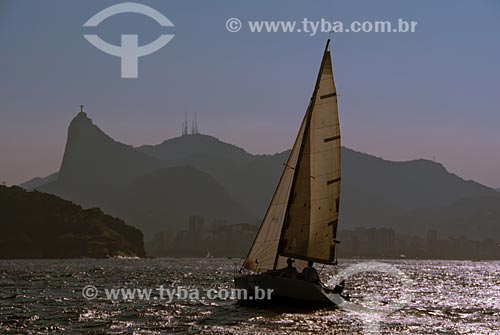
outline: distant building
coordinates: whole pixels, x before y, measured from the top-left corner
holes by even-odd
[[[194,215],[189,217],[189,225],[187,237],[193,241],[200,241],[203,239],[204,229],[204,217],[202,216]]]
[[[433,254],[437,251],[438,245],[438,232],[435,230],[429,230],[426,235],[426,244],[427,252],[432,255]]]
[[[395,233],[393,229],[387,228],[355,228],[357,229],[341,231],[339,235],[342,243],[339,246],[339,253],[344,257],[393,257],[395,254]]]
[[[218,257],[243,257],[248,250],[258,230],[258,226],[246,223],[234,224],[229,224],[227,220],[217,219],[213,220],[207,225],[203,216],[193,215],[188,218],[187,229],[175,232],[177,233],[163,232],[156,234],[155,239],[147,245],[153,256],[205,257],[208,254]]]
[[[423,236],[403,234],[396,234],[393,229],[383,228],[357,228],[352,230],[340,230],[338,237],[342,241],[338,248],[338,253],[340,258],[389,258],[404,256],[405,258],[436,259],[500,259],[500,240],[491,239],[479,241],[470,240],[463,236],[442,238],[437,230],[430,230]]]

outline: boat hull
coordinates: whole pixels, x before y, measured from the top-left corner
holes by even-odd
[[[235,289],[246,290],[247,296],[238,298],[238,302],[245,305],[274,305],[286,303],[296,303],[301,305],[320,306],[335,306],[332,297],[333,293],[328,291],[316,284],[302,280],[264,274],[255,274],[251,275],[244,275],[235,277]]]

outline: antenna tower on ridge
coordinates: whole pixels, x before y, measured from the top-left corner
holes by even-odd
[[[185,119],[182,125],[182,136],[187,135],[188,135],[187,117],[187,113],[185,111]]]

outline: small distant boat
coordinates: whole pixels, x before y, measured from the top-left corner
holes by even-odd
[[[295,267],[300,271],[305,267],[308,261],[332,266],[336,265],[335,257],[336,237],[339,216],[341,169],[341,142],[336,89],[334,80],[328,39],[324,52],[319,72],[313,93],[294,144],[284,168],[280,180],[255,239],[239,272],[235,279],[236,288],[246,290],[249,297],[244,303],[257,300],[252,295],[256,288],[273,290],[271,296],[267,303],[293,301],[315,305],[334,305],[332,294],[341,292],[303,280],[282,277],[279,270],[285,267],[287,258],[295,259]],[[243,274],[250,270],[252,274]]]

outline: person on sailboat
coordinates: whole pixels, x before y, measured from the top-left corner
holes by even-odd
[[[303,269],[302,274],[301,274],[303,279],[309,282],[317,284],[321,284],[321,283],[318,272],[317,271],[313,266],[313,261],[309,260],[308,262],[308,266]]]
[[[281,270],[281,276],[293,279],[298,279],[298,276],[299,274],[297,270],[293,265],[294,260],[290,258],[288,258],[287,261],[287,267]]]

